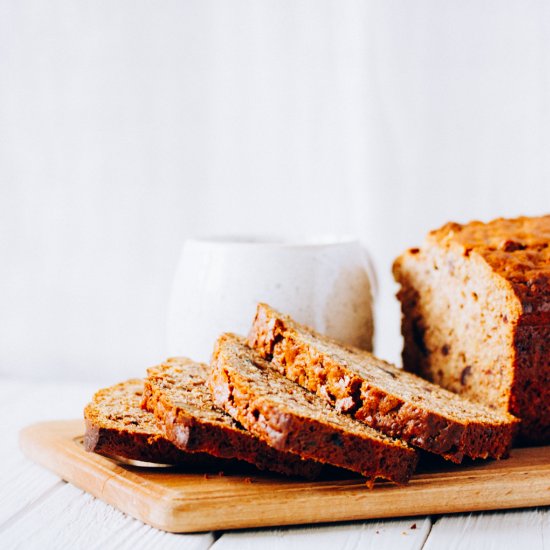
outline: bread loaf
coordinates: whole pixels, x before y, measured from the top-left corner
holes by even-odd
[[[464,225],[449,223],[430,233],[421,247],[408,250],[395,261],[393,270],[396,281],[401,285],[398,295],[403,311],[402,327],[405,343],[403,351],[404,368],[463,396],[498,410],[507,411],[521,418],[521,434],[527,441],[550,443],[550,215],[530,218],[499,219],[486,223],[476,221]]]

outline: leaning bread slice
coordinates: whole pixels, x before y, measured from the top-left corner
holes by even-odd
[[[84,446],[86,450],[113,457],[145,462],[176,465],[195,466],[224,466],[227,462],[202,453],[190,453],[180,450],[165,438],[157,425],[154,415],[142,409],[143,380],[133,379],[97,391],[91,401],[84,409],[85,427]]]
[[[322,397],[341,411],[350,413],[363,422],[391,436],[399,437],[420,448],[440,455],[459,464],[464,456],[475,458],[498,458],[507,456],[519,420],[505,412],[495,411],[485,406],[471,402],[455,394],[379,359],[368,352],[345,346],[325,337],[281,314],[265,304],[259,304],[248,341],[264,357],[270,360],[272,366],[291,380]]]
[[[210,388],[215,402],[252,433],[263,439],[275,448],[297,453],[303,456],[357,472],[373,480],[379,477],[401,483],[407,482],[414,470],[417,462],[416,451],[401,441],[392,439],[347,416],[340,414],[318,397],[290,381],[272,369],[260,355],[246,345],[244,338],[231,334],[223,334],[217,341],[212,360],[212,369],[210,377]]]
[[[144,384],[143,406],[153,413],[163,427],[166,437],[180,449],[192,452],[205,452],[220,458],[244,460],[262,470],[268,470],[288,475],[295,475],[312,479],[318,476],[322,468],[322,464],[311,460],[305,460],[294,454],[274,449],[261,440],[245,430],[227,414],[215,406],[207,385],[209,366],[184,358],[172,358],[159,366],[148,369],[148,375]]]

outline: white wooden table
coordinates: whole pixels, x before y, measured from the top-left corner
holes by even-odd
[[[232,550],[243,550],[255,548],[309,550],[364,549],[440,549],[527,550],[550,549],[550,508],[436,517],[407,518],[388,521],[366,521],[326,526],[254,530],[238,532],[175,535],[156,530],[122,513],[61,480],[56,476],[26,460],[19,451],[17,441],[19,429],[28,424],[44,420],[77,418],[96,387],[84,384],[36,383],[0,379],[0,423],[2,468],[0,472],[0,549],[24,548],[57,549],[64,548],[139,549],[166,548]]]

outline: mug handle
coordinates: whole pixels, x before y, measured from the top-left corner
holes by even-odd
[[[363,256],[365,264],[365,268],[367,272],[369,278],[371,289],[371,293],[373,301],[377,300],[379,293],[379,284],[376,269],[374,263],[370,254],[369,253],[367,248],[364,243],[361,243],[361,247],[363,252]]]

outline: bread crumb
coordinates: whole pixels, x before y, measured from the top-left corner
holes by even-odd
[[[413,523],[410,528],[412,530],[418,529],[417,528],[417,524],[415,523]]]

